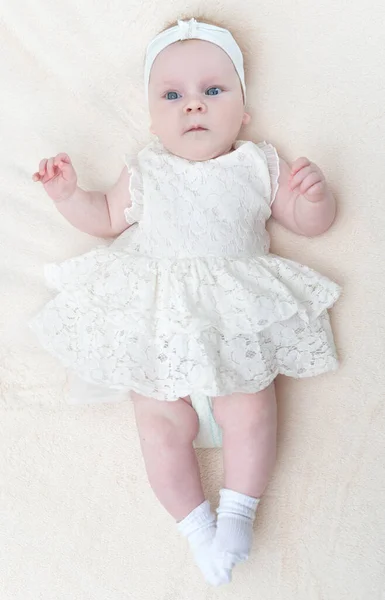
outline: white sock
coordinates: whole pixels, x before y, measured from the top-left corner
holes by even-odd
[[[253,525],[259,500],[243,494],[223,488],[220,492],[220,504],[217,510],[218,516],[216,536],[213,545],[214,560],[218,568],[221,570],[225,569],[231,579],[231,570],[235,565],[248,559],[252,544],[253,532]]]
[[[212,512],[208,501],[205,501],[195,509],[183,520],[177,524],[179,531],[187,538],[196,563],[200,569],[206,581],[212,585],[216,586],[229,582],[228,573],[216,565],[213,559],[212,551],[212,547],[216,532],[216,521],[214,513]]]

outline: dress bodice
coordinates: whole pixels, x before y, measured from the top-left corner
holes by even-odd
[[[266,221],[271,214],[270,206],[276,191],[278,176],[278,157],[273,147],[265,143],[237,142],[232,152],[207,161],[190,161],[171,154],[158,142],[154,142],[143,149],[134,161],[129,161],[128,166],[131,173],[131,194],[132,206],[125,211],[126,220],[130,223],[138,222],[132,247],[138,254],[160,258],[176,258],[212,256],[234,258],[266,254],[269,249],[269,238],[265,228]]]

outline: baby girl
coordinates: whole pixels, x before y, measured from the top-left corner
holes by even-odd
[[[33,180],[40,181],[62,215],[78,229],[98,237],[114,238],[133,225],[121,246],[103,246],[58,265],[47,265],[46,276],[58,293],[33,320],[32,325],[44,347],[82,380],[131,394],[149,481],[160,502],[177,522],[179,531],[187,538],[196,561],[208,583],[216,586],[230,581],[233,567],[248,558],[251,549],[253,525],[259,500],[268,483],[275,460],[277,418],[274,380],[279,373],[298,378],[313,376],[336,369],[338,364],[328,313],[340,294],[339,286],[312,269],[269,253],[269,238],[264,225],[271,216],[288,229],[302,236],[315,236],[328,230],[335,218],[335,200],[319,167],[304,157],[288,165],[270,144],[237,140],[241,127],[248,124],[251,116],[245,111],[246,89],[242,52],[229,30],[193,20],[179,22],[158,35],[148,46],[145,64],[145,85],[154,140],[140,152],[135,160],[128,160],[115,186],[107,193],[80,190],[70,158],[64,153],[42,160]],[[204,497],[193,443],[200,425],[190,399],[198,391],[212,398],[214,415],[223,432],[224,483],[216,518]]]

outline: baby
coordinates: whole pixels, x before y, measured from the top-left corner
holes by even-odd
[[[269,239],[264,225],[270,216],[295,233],[310,237],[326,232],[335,219],[335,200],[320,169],[306,158],[298,158],[290,167],[270,144],[237,141],[241,127],[251,120],[245,109],[246,91],[242,52],[228,30],[193,20],[179,22],[157,36],[148,46],[145,67],[145,83],[154,140],[125,166],[116,184],[107,194],[80,190],[70,158],[64,153],[42,160],[33,180],[40,181],[62,215],[78,229],[98,237],[114,238],[135,224],[123,245],[98,248],[84,255],[46,268],[49,284],[60,292],[33,320],[32,325],[44,346],[84,381],[131,393],[149,481],[160,502],[178,523],[178,530],[186,537],[206,581],[215,586],[230,582],[233,567],[248,558],[251,549],[253,525],[259,500],[266,487],[275,462],[277,417],[274,381],[279,373],[300,378],[336,370],[338,363],[327,311],[341,294],[339,286],[310,268],[269,253]],[[189,398],[200,391],[212,398],[215,419],[223,431],[224,486],[221,491],[217,522],[204,496],[193,443],[200,425]]]

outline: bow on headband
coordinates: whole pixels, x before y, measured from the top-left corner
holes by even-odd
[[[197,21],[193,18],[188,21],[178,20],[178,25],[180,33],[180,40],[192,39],[196,38],[197,34]]]

